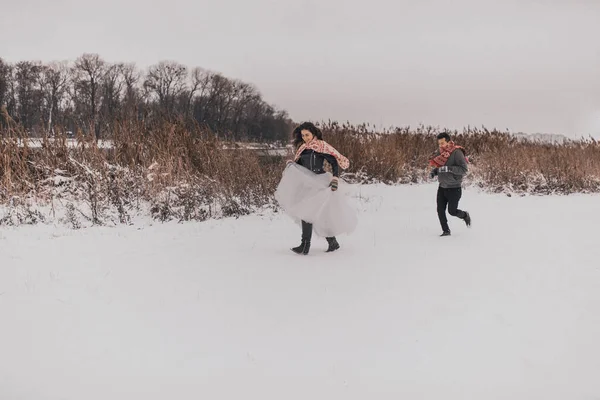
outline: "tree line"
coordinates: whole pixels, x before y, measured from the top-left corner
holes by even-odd
[[[292,124],[287,112],[267,103],[257,88],[250,84],[199,67],[191,68],[173,61],[162,61],[142,71],[134,63],[111,63],[104,60],[97,54],[84,54],[72,62],[60,62],[44,63],[37,61],[23,61],[12,64],[0,59],[0,104],[11,119],[22,126],[32,136],[52,135],[79,131],[86,135],[94,135],[96,139],[110,137],[113,130],[117,125],[136,121],[151,122],[177,119],[189,124],[199,124],[219,134],[226,135],[237,140],[259,140],[268,141],[287,140]],[[8,124],[7,117],[0,114],[0,126]]]

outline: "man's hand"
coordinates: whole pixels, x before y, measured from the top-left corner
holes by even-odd
[[[429,175],[431,179],[434,179],[438,174],[438,168],[435,168],[431,170],[430,175]]]

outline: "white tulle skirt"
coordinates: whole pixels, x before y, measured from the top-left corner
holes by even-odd
[[[351,186],[340,179],[337,192],[332,191],[329,185],[333,177],[331,173],[317,174],[293,162],[286,167],[275,194],[275,198],[283,210],[297,223],[304,221],[312,223],[314,233],[322,237],[329,237],[352,233],[357,225],[357,212],[349,205],[348,196],[352,191]]]

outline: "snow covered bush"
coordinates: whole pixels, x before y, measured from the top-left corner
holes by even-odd
[[[130,224],[136,216],[151,216],[158,221],[202,221],[207,219],[245,215],[272,203],[272,196],[281,173],[283,161],[276,158],[263,159],[254,150],[226,149],[212,132],[200,129],[190,130],[179,123],[164,123],[152,126],[140,125],[123,127],[114,133],[114,147],[102,148],[84,138],[72,149],[60,140],[46,142],[41,148],[29,148],[21,138],[25,135],[18,127],[3,128],[0,144],[0,177],[2,184],[0,194],[0,223],[16,225],[56,220],[73,228],[95,225]],[[28,199],[27,203],[15,202],[16,198]]]

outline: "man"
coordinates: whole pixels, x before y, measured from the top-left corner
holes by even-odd
[[[439,185],[437,196],[437,209],[438,215],[443,232],[441,236],[450,236],[451,234],[446,215],[446,206],[450,215],[457,217],[465,221],[467,227],[471,227],[471,218],[469,213],[458,209],[458,204],[462,196],[462,180],[468,171],[467,162],[464,148],[458,146],[452,141],[450,135],[446,132],[442,132],[437,137],[439,149],[430,160],[430,166],[434,167],[430,174],[431,179],[438,177]]]

